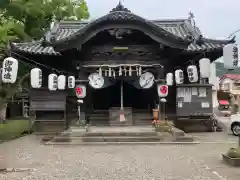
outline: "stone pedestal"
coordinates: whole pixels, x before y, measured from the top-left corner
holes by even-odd
[[[113,107],[109,109],[109,125],[133,125],[132,112],[132,108],[130,107],[124,107],[124,111],[125,121],[121,122],[120,119],[120,107]]]

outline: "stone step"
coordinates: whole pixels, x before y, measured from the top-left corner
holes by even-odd
[[[127,123],[119,122],[111,122],[110,121],[109,126],[114,127],[127,127],[132,125],[132,123],[127,122],[129,123],[125,122]]]
[[[93,126],[100,126],[104,125],[105,126],[109,126],[109,121],[107,119],[100,121],[94,121],[89,119],[89,124]]]
[[[43,144],[45,145],[49,145],[54,146],[52,145],[61,146],[95,146],[102,146],[111,145],[109,146],[116,145],[122,145],[126,146],[127,145],[131,146],[136,145],[170,145],[196,145],[201,143],[199,141],[187,142],[179,142],[175,141],[169,142],[160,141],[150,142],[55,142],[49,141]]]
[[[98,125],[104,125],[117,126],[124,125],[122,126],[127,125],[133,125],[131,124],[129,124],[117,122],[112,122],[108,120],[110,119],[103,117],[89,117],[90,124],[93,125],[97,126]],[[152,123],[152,119],[136,119],[134,118],[133,120],[133,124],[139,125],[151,125]]]
[[[92,122],[90,121],[89,125],[94,126],[109,126],[109,123],[107,122],[101,122],[103,123],[96,122]]]
[[[159,136],[139,137],[141,136],[136,137],[128,136],[107,136],[109,137],[101,136],[93,136],[91,137],[56,137],[51,140],[51,141],[56,142],[75,142],[73,143],[82,142],[157,142],[161,140],[161,137]]]
[[[152,114],[144,113],[132,113],[133,116],[141,116],[148,117],[152,117]]]
[[[94,113],[109,113],[109,110],[103,110],[99,109],[98,111],[97,109],[92,112]]]
[[[150,125],[152,123],[152,119],[133,119],[134,122],[141,123],[148,123]]]
[[[104,119],[98,120],[88,119],[90,124],[109,124],[109,120],[108,119]]]
[[[185,134],[184,136],[176,136],[174,141],[179,142],[194,142],[194,140],[195,140],[193,136]]]
[[[54,136],[55,136],[61,133],[62,132],[50,131],[41,131],[37,132],[32,133],[37,136],[47,135],[51,136],[49,135]]]
[[[151,142],[160,141],[161,139],[160,137],[156,136],[143,137],[139,136],[131,137],[133,136],[111,136],[107,137],[101,136],[103,137],[82,137],[82,141],[85,142]]]
[[[100,114],[102,115],[89,115],[88,118],[90,119],[94,119],[96,120],[101,119],[105,119],[103,118],[108,119],[109,119],[109,115],[104,115]]]
[[[90,112],[86,114],[91,115],[96,115],[103,114],[108,115],[110,113],[108,112]]]
[[[108,122],[109,118],[108,116],[99,116],[97,117],[93,116],[89,116],[88,119],[94,121],[106,121],[107,120]]]
[[[124,136],[139,137],[147,137],[156,136],[157,133],[155,132],[88,132],[83,135],[83,136],[87,137],[98,136],[102,136],[107,137],[116,136],[120,137],[118,136]]]
[[[108,137],[112,137],[121,136],[128,137],[126,136],[137,137],[147,137],[156,136],[157,134],[158,133],[151,131],[153,132],[86,132],[86,129],[81,129],[83,130],[69,130],[62,133],[62,135],[66,136],[77,137],[103,137],[101,136]]]
[[[173,127],[172,128],[172,135],[176,137],[181,137],[185,135],[184,131],[181,130],[177,128]]]

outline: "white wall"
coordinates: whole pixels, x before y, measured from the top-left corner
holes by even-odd
[[[228,90],[228,89],[225,88],[227,87],[224,87],[224,84],[229,84],[229,89],[229,91],[232,91],[233,87],[233,85],[234,81],[230,79],[227,78],[222,80],[221,80],[220,84],[221,82],[221,87],[220,87],[222,90]]]
[[[212,102],[213,108],[214,108],[218,107],[217,92],[217,91],[219,88],[219,79],[216,75],[216,65],[215,63],[211,63],[210,72],[209,83],[213,85],[212,90]]]

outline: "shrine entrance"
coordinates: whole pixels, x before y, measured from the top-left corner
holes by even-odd
[[[89,123],[98,125],[99,121],[102,123],[106,124],[112,121],[111,116],[112,111],[114,110],[116,115],[117,120],[121,106],[121,83],[122,85],[123,107],[127,114],[128,114],[126,118],[131,119],[131,123],[129,124],[134,124],[138,125],[143,124],[151,124],[152,118],[152,109],[155,107],[158,100],[158,97],[155,85],[151,88],[147,89],[139,89],[130,83],[123,81],[119,80],[114,84],[106,88],[100,89],[95,89],[91,92],[92,106],[92,112],[90,116]]]
[[[123,82],[123,107],[131,107],[135,109],[152,109],[156,102],[155,101],[157,97],[157,93],[156,88],[153,87],[149,89],[139,89],[135,87],[131,84],[127,82]],[[101,89],[97,89],[92,92],[92,100],[93,98],[92,104],[94,109],[108,109],[111,107],[120,107],[121,105],[121,81],[117,81],[116,83],[106,88]]]

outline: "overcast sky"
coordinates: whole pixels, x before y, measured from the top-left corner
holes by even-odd
[[[194,12],[196,23],[197,25],[205,36],[211,38],[220,38],[222,39],[227,37],[234,31],[240,28],[240,0],[164,0],[150,0],[146,1],[140,0],[122,0],[125,7],[126,7],[134,13],[150,20],[160,19],[181,18],[187,18],[190,11]],[[102,16],[106,14],[113,8],[118,4],[119,0],[85,0],[87,1],[91,17],[91,19],[96,18]],[[238,42],[240,42],[240,31],[237,35]]]

